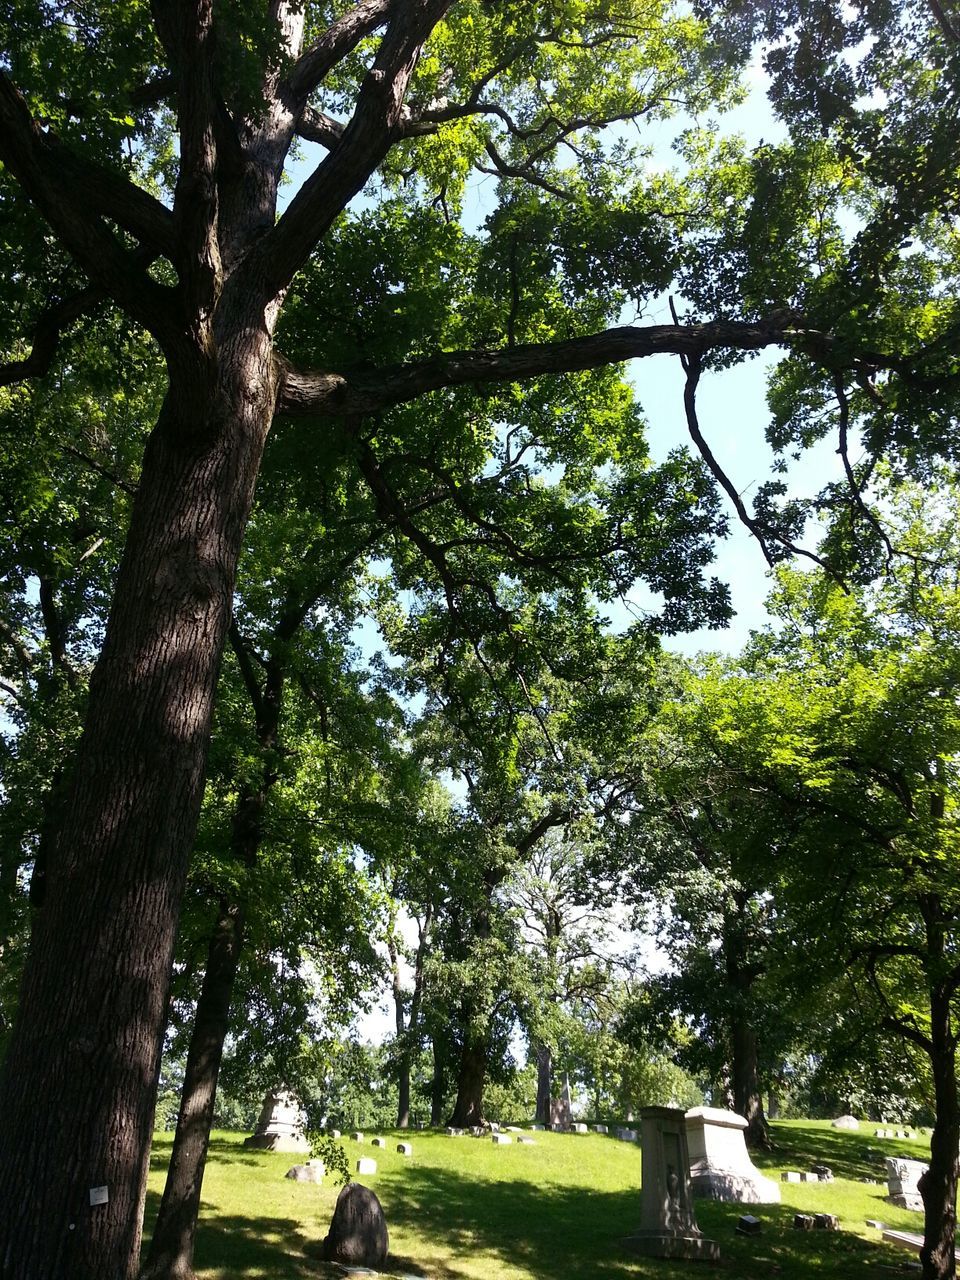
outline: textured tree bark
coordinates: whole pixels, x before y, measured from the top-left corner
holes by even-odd
[[[550,1104],[552,1092],[552,1050],[549,1044],[543,1043],[538,1043],[535,1050],[537,1067],[536,1121],[546,1126],[550,1125]]]
[[[154,1105],[176,923],[202,792],[214,690],[231,609],[236,563],[277,391],[265,326],[238,315],[220,343],[219,375],[200,400],[196,378],[171,373],[170,392],[148,445],[103,651],[94,673],[78,762],[24,978],[19,1015],[0,1079],[0,1276],[8,1280],[126,1280],[136,1273]]]
[[[457,1098],[449,1123],[453,1127],[462,1128],[483,1125],[483,1097],[489,1053],[486,1036],[471,1029],[467,1034],[460,1056]]]
[[[196,1225],[223,1048],[229,1024],[229,1013],[242,945],[244,913],[240,905],[223,902],[210,940],[205,976],[198,1002],[186,1064],[177,1127],[160,1208],[142,1280],[192,1280]]]
[[[747,1015],[742,1010],[735,1010],[731,1020],[732,1060],[731,1067],[734,1110],[748,1121],[744,1139],[748,1146],[755,1148],[769,1147],[769,1133],[761,1096],[758,1068],[757,1038]]]
[[[431,1108],[430,1123],[432,1127],[440,1127],[443,1123],[443,1115],[446,1097],[447,1085],[447,1064],[445,1048],[438,1038],[434,1037],[432,1041],[432,1045],[434,1072],[431,1084]]]
[[[934,1012],[940,1015],[940,1033],[934,1028],[935,1049],[931,1057],[935,1090],[936,1117],[931,1139],[931,1152],[928,1170],[920,1179],[920,1189],[924,1207],[924,1243],[920,1254],[923,1280],[953,1280],[956,1275],[955,1251],[958,1156],[960,1152],[960,1105],[958,1101],[956,1052],[949,1035],[949,1012],[938,1009],[934,1000]]]

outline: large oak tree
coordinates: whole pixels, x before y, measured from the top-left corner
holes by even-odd
[[[730,74],[700,22],[655,3],[484,4],[469,0],[361,0],[354,4],[156,0],[151,4],[12,4],[4,11],[0,114],[5,230],[18,264],[10,280],[9,316],[43,292],[31,344],[1,369],[5,384],[47,373],[64,330],[99,306],[116,307],[153,339],[166,365],[166,396],[146,447],[102,649],[91,682],[85,722],[0,1083],[0,1268],[5,1278],[119,1280],[136,1272],[152,1113],[173,943],[201,796],[216,679],[232,608],[236,568],[265,441],[278,416],[309,417],[321,441],[335,428],[352,435],[358,467],[386,512],[393,499],[370,445],[389,410],[427,395],[574,372],[657,353],[679,353],[686,363],[688,425],[701,445],[693,396],[707,353],[791,344],[844,391],[856,374],[871,405],[877,377],[910,382],[922,415],[929,408],[931,369],[940,370],[951,317],[935,313],[926,325],[842,325],[854,294],[864,316],[875,314],[893,244],[953,198],[951,100],[935,75],[919,141],[896,114],[872,135],[848,128],[840,151],[863,161],[867,231],[845,276],[829,211],[784,244],[776,263],[796,266],[737,298],[727,288],[743,228],[719,217],[705,279],[688,271],[688,292],[705,316],[693,324],[608,328],[628,298],[643,306],[679,268],[671,185],[635,178],[622,143],[603,148],[597,130],[667,113],[678,100],[696,112],[727,94]],[[486,267],[500,284],[463,327],[461,349],[434,349],[429,334],[416,334],[392,364],[329,357],[342,349],[343,317],[325,316],[314,332],[315,368],[293,363],[277,339],[284,303],[308,261],[320,263],[328,233],[371,180],[410,183],[437,216],[453,217],[470,167],[498,177],[502,202],[490,220]],[[826,130],[848,117],[861,86],[832,77],[833,113],[788,95],[803,70],[799,57],[778,80],[785,109],[801,120],[813,110]],[[581,305],[559,331],[527,326],[524,307],[548,273]],[[786,219],[797,201],[769,159],[731,171],[762,206]],[[319,144],[325,153],[278,217],[279,185],[298,137]],[[858,31],[827,3],[842,36],[814,49],[799,41],[817,85]],[[897,202],[870,166],[887,152],[905,163]],[[742,9],[729,46],[734,61],[748,47],[750,5]],[[836,270],[797,318],[811,275],[822,285],[825,253]],[[922,7],[909,20],[950,48]],[[889,83],[890,40],[873,60]],[[882,34],[897,25],[883,5],[874,16]],[[573,156],[573,168],[559,168],[558,147]],[[708,159],[704,175],[725,173]],[[757,260],[773,262],[765,241]]]

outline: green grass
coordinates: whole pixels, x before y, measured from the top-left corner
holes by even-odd
[[[832,1183],[781,1184],[783,1204],[747,1208],[697,1201],[698,1225],[722,1247],[720,1268],[637,1259],[621,1250],[620,1242],[639,1222],[640,1148],[606,1136],[535,1133],[536,1145],[496,1147],[486,1140],[424,1132],[387,1132],[386,1150],[343,1140],[351,1165],[362,1153],[378,1160],[377,1175],[359,1179],[374,1189],[383,1204],[391,1239],[390,1269],[445,1280],[618,1280],[624,1278],[674,1280],[703,1272],[744,1280],[847,1280],[900,1273],[910,1255],[882,1244],[864,1220],[875,1217],[892,1226],[920,1231],[921,1217],[885,1203],[885,1186],[866,1185],[860,1178],[884,1178],[883,1155],[898,1153],[924,1159],[927,1142],[874,1139],[872,1124],[852,1133],[832,1130],[828,1122],[794,1121],[773,1124],[775,1149],[754,1162],[777,1181],[783,1169],[807,1169],[812,1162],[830,1164],[837,1179]],[[243,1150],[241,1134],[215,1134],[205,1177],[195,1262],[201,1280],[314,1280],[326,1270],[316,1261],[318,1244],[325,1235],[339,1188],[294,1182],[283,1177],[297,1156]],[[170,1135],[156,1137],[151,1168],[147,1231],[155,1215],[170,1147]],[[840,1233],[793,1231],[793,1214],[799,1212],[832,1212],[840,1217]],[[760,1237],[738,1237],[734,1231],[740,1212],[751,1212],[764,1223]],[[400,1157],[394,1149],[399,1138],[413,1142],[413,1158]]]

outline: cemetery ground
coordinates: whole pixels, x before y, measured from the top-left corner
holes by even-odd
[[[877,1219],[897,1229],[922,1231],[922,1217],[886,1203],[883,1157],[897,1154],[926,1160],[929,1139],[902,1140],[873,1138],[875,1125],[862,1123],[859,1132],[838,1132],[826,1121],[789,1121],[772,1123],[773,1151],[752,1157],[756,1165],[779,1182],[781,1170],[808,1170],[813,1162],[830,1165],[836,1178],[832,1183],[781,1183],[781,1205],[740,1206],[696,1201],[701,1231],[721,1244],[720,1266],[639,1259],[623,1251],[619,1241],[640,1223],[640,1146],[608,1136],[534,1132],[535,1145],[494,1146],[490,1138],[454,1137],[435,1131],[386,1131],[386,1148],[371,1148],[369,1132],[362,1143],[342,1139],[352,1168],[361,1154],[377,1159],[377,1175],[357,1179],[375,1190],[383,1205],[390,1233],[390,1271],[438,1280],[644,1280],[723,1275],[739,1280],[841,1280],[902,1274],[914,1256],[883,1243],[865,1219]],[[329,1175],[322,1186],[285,1179],[285,1171],[304,1157],[243,1149],[243,1134],[219,1132],[212,1138],[194,1260],[198,1280],[316,1280],[334,1273],[317,1260],[339,1189]],[[153,1149],[146,1229],[149,1233],[157,1210],[171,1143],[170,1134],[157,1134]],[[793,1230],[796,1212],[837,1214],[841,1232]],[[761,1219],[762,1234],[749,1238],[734,1233],[741,1212]],[[395,1152],[399,1140],[413,1143],[412,1159]]]

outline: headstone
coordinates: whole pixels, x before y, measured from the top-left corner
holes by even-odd
[[[296,1165],[287,1171],[285,1177],[299,1182],[322,1183],[325,1172],[325,1166],[323,1160],[313,1159],[306,1163]]]
[[[814,1216],[799,1213],[794,1216],[793,1224],[793,1228],[797,1230],[813,1230],[815,1225]]]
[[[650,1107],[641,1109],[642,1140],[641,1195],[641,1227],[624,1241],[625,1246],[645,1256],[719,1261],[717,1242],[704,1238],[696,1222],[689,1173],[689,1160],[684,1113],[680,1108]]]
[[[814,1224],[816,1229],[838,1231],[839,1229],[839,1220],[837,1216],[827,1213],[818,1213],[814,1215]]]
[[[389,1244],[388,1230],[380,1203],[374,1192],[360,1184],[352,1182],[345,1185],[340,1191],[328,1233],[323,1242],[321,1252],[324,1260],[349,1265],[379,1268],[386,1260]]]
[[[463,1136],[464,1132],[462,1129],[458,1128],[448,1127],[446,1131],[447,1136],[457,1137],[458,1136]]]
[[[372,1146],[380,1148],[386,1148],[386,1140],[382,1137],[373,1137],[371,1144]]]
[[[397,1146],[397,1152],[402,1155],[407,1157],[412,1156],[412,1147],[411,1143],[401,1142]]]
[[[494,1145],[507,1145],[512,1144],[513,1140],[511,1136],[507,1134],[495,1133],[492,1136],[492,1141]]]
[[[834,1176],[830,1167],[822,1164],[815,1164],[811,1166],[811,1172],[816,1175],[817,1179],[822,1182],[830,1182],[834,1180]]]
[[[302,1110],[296,1095],[283,1089],[266,1094],[254,1134],[244,1141],[244,1147],[281,1152],[309,1152],[310,1146],[303,1129]]]
[[[748,1121],[736,1113],[716,1108],[699,1107],[686,1112],[686,1135],[691,1162],[690,1173],[693,1195],[699,1198],[746,1204],[779,1203],[781,1198],[778,1184],[761,1174],[752,1163],[746,1148],[744,1136]]]
[[[737,1227],[735,1229],[738,1234],[745,1235],[760,1235],[762,1225],[760,1220],[754,1216],[750,1215],[742,1215],[739,1219]]]
[[[597,1124],[593,1126],[595,1132],[599,1134],[608,1134],[608,1126],[601,1124]]]
[[[342,1135],[340,1130],[336,1129],[332,1129],[329,1136],[335,1140],[340,1139]]]
[[[800,1174],[800,1181],[805,1183],[810,1182],[818,1182],[819,1180],[818,1176],[812,1172],[802,1171]]]
[[[845,1130],[855,1130],[859,1128],[859,1121],[851,1115],[843,1115],[832,1120],[832,1127],[836,1129]]]
[[[377,1163],[374,1159],[367,1157],[361,1157],[356,1162],[356,1173],[363,1175],[374,1175],[377,1171]]]
[[[572,1127],[574,1132],[580,1134],[585,1134],[589,1132],[588,1124],[583,1123],[575,1123]]]
[[[904,1209],[922,1211],[923,1205],[918,1186],[919,1177],[927,1170],[927,1165],[921,1161],[892,1157],[888,1157],[885,1161],[887,1176],[888,1201]]]
[[[545,1126],[541,1124],[535,1123],[530,1126],[531,1130],[536,1131],[545,1131]]]
[[[781,1175],[781,1181],[791,1183],[798,1183],[802,1180],[800,1172],[796,1171],[784,1171]]]
[[[361,1144],[364,1140],[364,1136],[363,1132],[359,1131],[353,1131],[352,1135],[352,1140]]]
[[[526,1136],[521,1136],[517,1138],[518,1144],[531,1145],[535,1145],[536,1143],[534,1139]]]
[[[632,1142],[637,1141],[638,1136],[637,1131],[630,1129],[624,1128],[619,1130],[617,1136],[622,1140]]]

